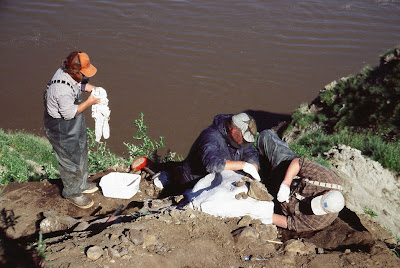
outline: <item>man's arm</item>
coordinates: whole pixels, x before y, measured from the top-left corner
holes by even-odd
[[[244,167],[246,163],[245,161],[244,161],[226,160],[226,162],[224,170],[231,170],[235,171],[239,170],[243,170]],[[258,167],[256,164],[251,164],[256,168],[257,172],[259,168]]]
[[[282,182],[284,184],[289,187],[290,187],[291,184],[295,176],[299,173],[300,169],[299,158],[296,158],[292,160],[287,170],[284,178]]]
[[[102,99],[94,97],[92,94],[90,94],[87,100],[78,105],[77,115],[78,114],[79,114],[83,112],[83,111],[89,107],[94,104],[100,103],[100,100]]]
[[[295,176],[299,173],[300,169],[299,158],[294,158],[291,162],[287,170],[284,178],[280,186],[279,190],[277,194],[277,200],[280,202],[289,202],[290,190],[290,186]]]
[[[226,160],[226,162],[224,170],[242,170],[250,175],[256,180],[261,181],[261,179],[258,173],[258,167],[256,164],[252,164],[247,162],[242,161]]]

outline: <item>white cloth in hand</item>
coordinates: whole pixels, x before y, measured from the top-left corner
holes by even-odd
[[[277,194],[277,200],[282,203],[283,202],[289,202],[290,189],[287,185],[282,183],[280,186],[279,190]]]
[[[261,181],[261,179],[255,166],[251,164],[246,162],[243,168],[243,171],[251,175],[255,180],[260,181]]]
[[[101,99],[100,103],[92,105],[92,116],[95,120],[95,139],[98,143],[103,135],[104,139],[108,139],[110,135],[109,121],[110,117],[110,110],[108,106],[109,101],[107,97],[107,94],[104,88],[100,87],[97,87],[93,89],[91,94],[95,97]]]

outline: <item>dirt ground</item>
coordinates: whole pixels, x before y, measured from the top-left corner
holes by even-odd
[[[1,187],[3,193],[0,197],[0,207],[2,212],[0,242],[0,266],[7,267],[177,267],[400,267],[400,260],[393,250],[397,245],[396,240],[368,215],[358,215],[345,208],[338,219],[329,227],[321,231],[306,233],[296,233],[263,224],[259,221],[246,218],[218,218],[189,208],[179,209],[175,205],[181,201],[182,196],[172,196],[161,199],[158,191],[150,181],[142,178],[139,192],[129,200],[104,197],[100,191],[89,195],[95,200],[95,205],[87,210],[79,209],[60,196],[61,184],[59,180],[13,184]],[[110,221],[106,222],[122,203],[123,208],[120,214]],[[91,176],[90,181],[98,183],[105,172]],[[40,243],[39,235],[40,230],[44,234]]]

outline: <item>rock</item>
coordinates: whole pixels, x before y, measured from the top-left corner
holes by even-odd
[[[258,181],[252,180],[250,180],[248,181],[249,185],[249,189],[247,195],[257,200],[262,201],[271,201],[273,200],[273,196],[270,194],[269,193],[265,186],[265,185]]]
[[[133,244],[138,245],[142,245],[144,242],[144,237],[141,231],[135,229],[131,229],[130,231],[129,229],[129,238],[132,242]]]
[[[108,255],[113,259],[119,258],[121,257],[119,253],[116,249],[110,248],[108,248]]]
[[[128,254],[129,253],[127,249],[124,247],[120,248],[118,251],[120,256],[122,257]]]
[[[40,231],[43,233],[48,233],[63,230],[65,229],[65,226],[59,221],[59,217],[48,217],[50,218],[46,218],[40,222]]]
[[[249,226],[252,220],[253,219],[249,216],[247,215],[243,217],[238,221],[237,225],[240,227],[245,227]]]
[[[179,219],[181,212],[179,210],[175,209],[174,209],[170,211],[169,214],[172,218]]]
[[[89,228],[90,224],[88,222],[84,221],[84,222],[79,223],[74,229],[73,231],[75,232],[82,231],[87,230],[85,229]]]
[[[59,219],[61,223],[69,227],[71,227],[80,222],[80,221],[72,217],[68,216],[63,216],[65,217],[60,217]]]
[[[179,196],[174,196],[174,202],[177,204],[183,200],[184,199],[184,195],[177,195]]]
[[[123,260],[129,260],[133,257],[130,255],[125,255],[121,257]]]
[[[45,218],[58,216],[58,212],[56,211],[47,211],[43,212],[43,217],[45,217]]]
[[[103,249],[101,247],[97,246],[93,246],[89,248],[86,253],[88,259],[95,261],[96,260],[100,258],[103,254]]]
[[[128,243],[129,241],[129,240],[126,236],[122,235],[119,237],[119,241],[122,243]]]
[[[234,184],[235,187],[240,187],[245,185],[245,182],[243,181],[236,181]]]
[[[290,254],[308,255],[309,254],[315,253],[315,249],[317,247],[313,244],[308,242],[304,242],[300,240],[295,239],[291,239],[285,243],[285,251]]]
[[[144,236],[144,240],[143,245],[144,247],[155,246],[160,244],[159,239],[153,234],[145,234]]]
[[[115,234],[110,234],[109,239],[110,241],[114,241],[119,240],[119,235]]]
[[[244,192],[242,192],[237,194],[236,193],[235,198],[238,200],[243,199],[247,199],[248,197],[248,195]]]
[[[158,209],[163,208],[169,206],[173,205],[172,204],[172,201],[166,198],[167,199],[154,199],[151,201],[150,208],[154,209]]]
[[[274,225],[269,225],[259,224],[261,225],[256,225],[255,229],[259,234],[260,239],[263,241],[269,240],[273,240],[277,239],[278,233],[277,227]]]
[[[145,191],[146,195],[151,196],[155,195],[154,194],[154,189],[152,188],[147,188]]]
[[[241,227],[243,228],[236,229],[236,230],[232,232],[235,242],[245,242],[245,240],[252,239],[250,240],[256,239],[258,238],[258,234],[254,228],[250,227]]]

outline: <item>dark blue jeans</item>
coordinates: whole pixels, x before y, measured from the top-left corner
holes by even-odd
[[[298,157],[288,146],[285,142],[280,139],[276,133],[269,129],[263,131],[259,134],[257,142],[257,146],[260,156],[261,175],[264,182],[271,194],[275,196],[284,177],[287,169],[292,160]]]

